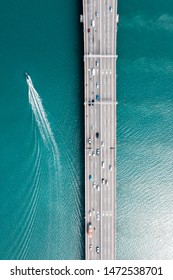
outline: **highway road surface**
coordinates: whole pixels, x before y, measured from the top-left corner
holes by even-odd
[[[87,260],[111,260],[116,259],[116,200],[116,104],[116,61],[117,57],[116,52],[116,40],[118,16],[117,13],[117,0],[83,0],[83,15],[80,20],[83,21],[84,41],[84,83],[85,95],[84,99],[85,111],[85,234],[85,256]]]

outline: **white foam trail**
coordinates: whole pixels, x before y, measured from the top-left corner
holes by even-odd
[[[40,133],[45,144],[47,149],[50,150],[51,150],[53,158],[54,158],[54,165],[57,167],[57,165],[60,172],[59,154],[57,145],[52,131],[45,111],[40,97],[38,93],[35,89],[32,83],[32,81],[30,78],[31,82],[28,82],[28,88],[29,102],[31,105],[31,107],[35,117]],[[57,168],[56,170],[57,173]]]

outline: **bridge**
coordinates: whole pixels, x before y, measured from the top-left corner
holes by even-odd
[[[116,50],[116,39],[118,18],[117,9],[117,0],[83,0],[83,15],[81,15],[80,20],[83,24],[84,44],[84,87],[85,95],[84,99],[85,115],[85,258],[88,260],[111,260],[116,259],[116,246],[115,242],[116,238],[116,104],[116,61],[117,57]]]

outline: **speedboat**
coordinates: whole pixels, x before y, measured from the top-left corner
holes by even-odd
[[[32,81],[30,77],[26,71],[25,73],[26,81],[28,85],[33,83],[32,82]]]

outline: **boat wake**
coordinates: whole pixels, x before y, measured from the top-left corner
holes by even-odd
[[[55,140],[51,127],[49,122],[44,108],[40,97],[38,93],[34,87],[30,77],[26,72],[26,79],[28,86],[28,92],[29,102],[31,106],[41,137],[43,141],[46,154],[46,162],[48,175],[47,178],[48,185],[46,190],[48,203],[47,205],[47,209],[49,220],[47,229],[51,239],[55,243],[58,236],[58,230],[56,226],[58,224],[59,216],[59,202],[60,204],[59,198],[61,186],[62,186],[61,181],[61,168],[60,164],[58,147]],[[52,248],[47,248],[48,250]]]

